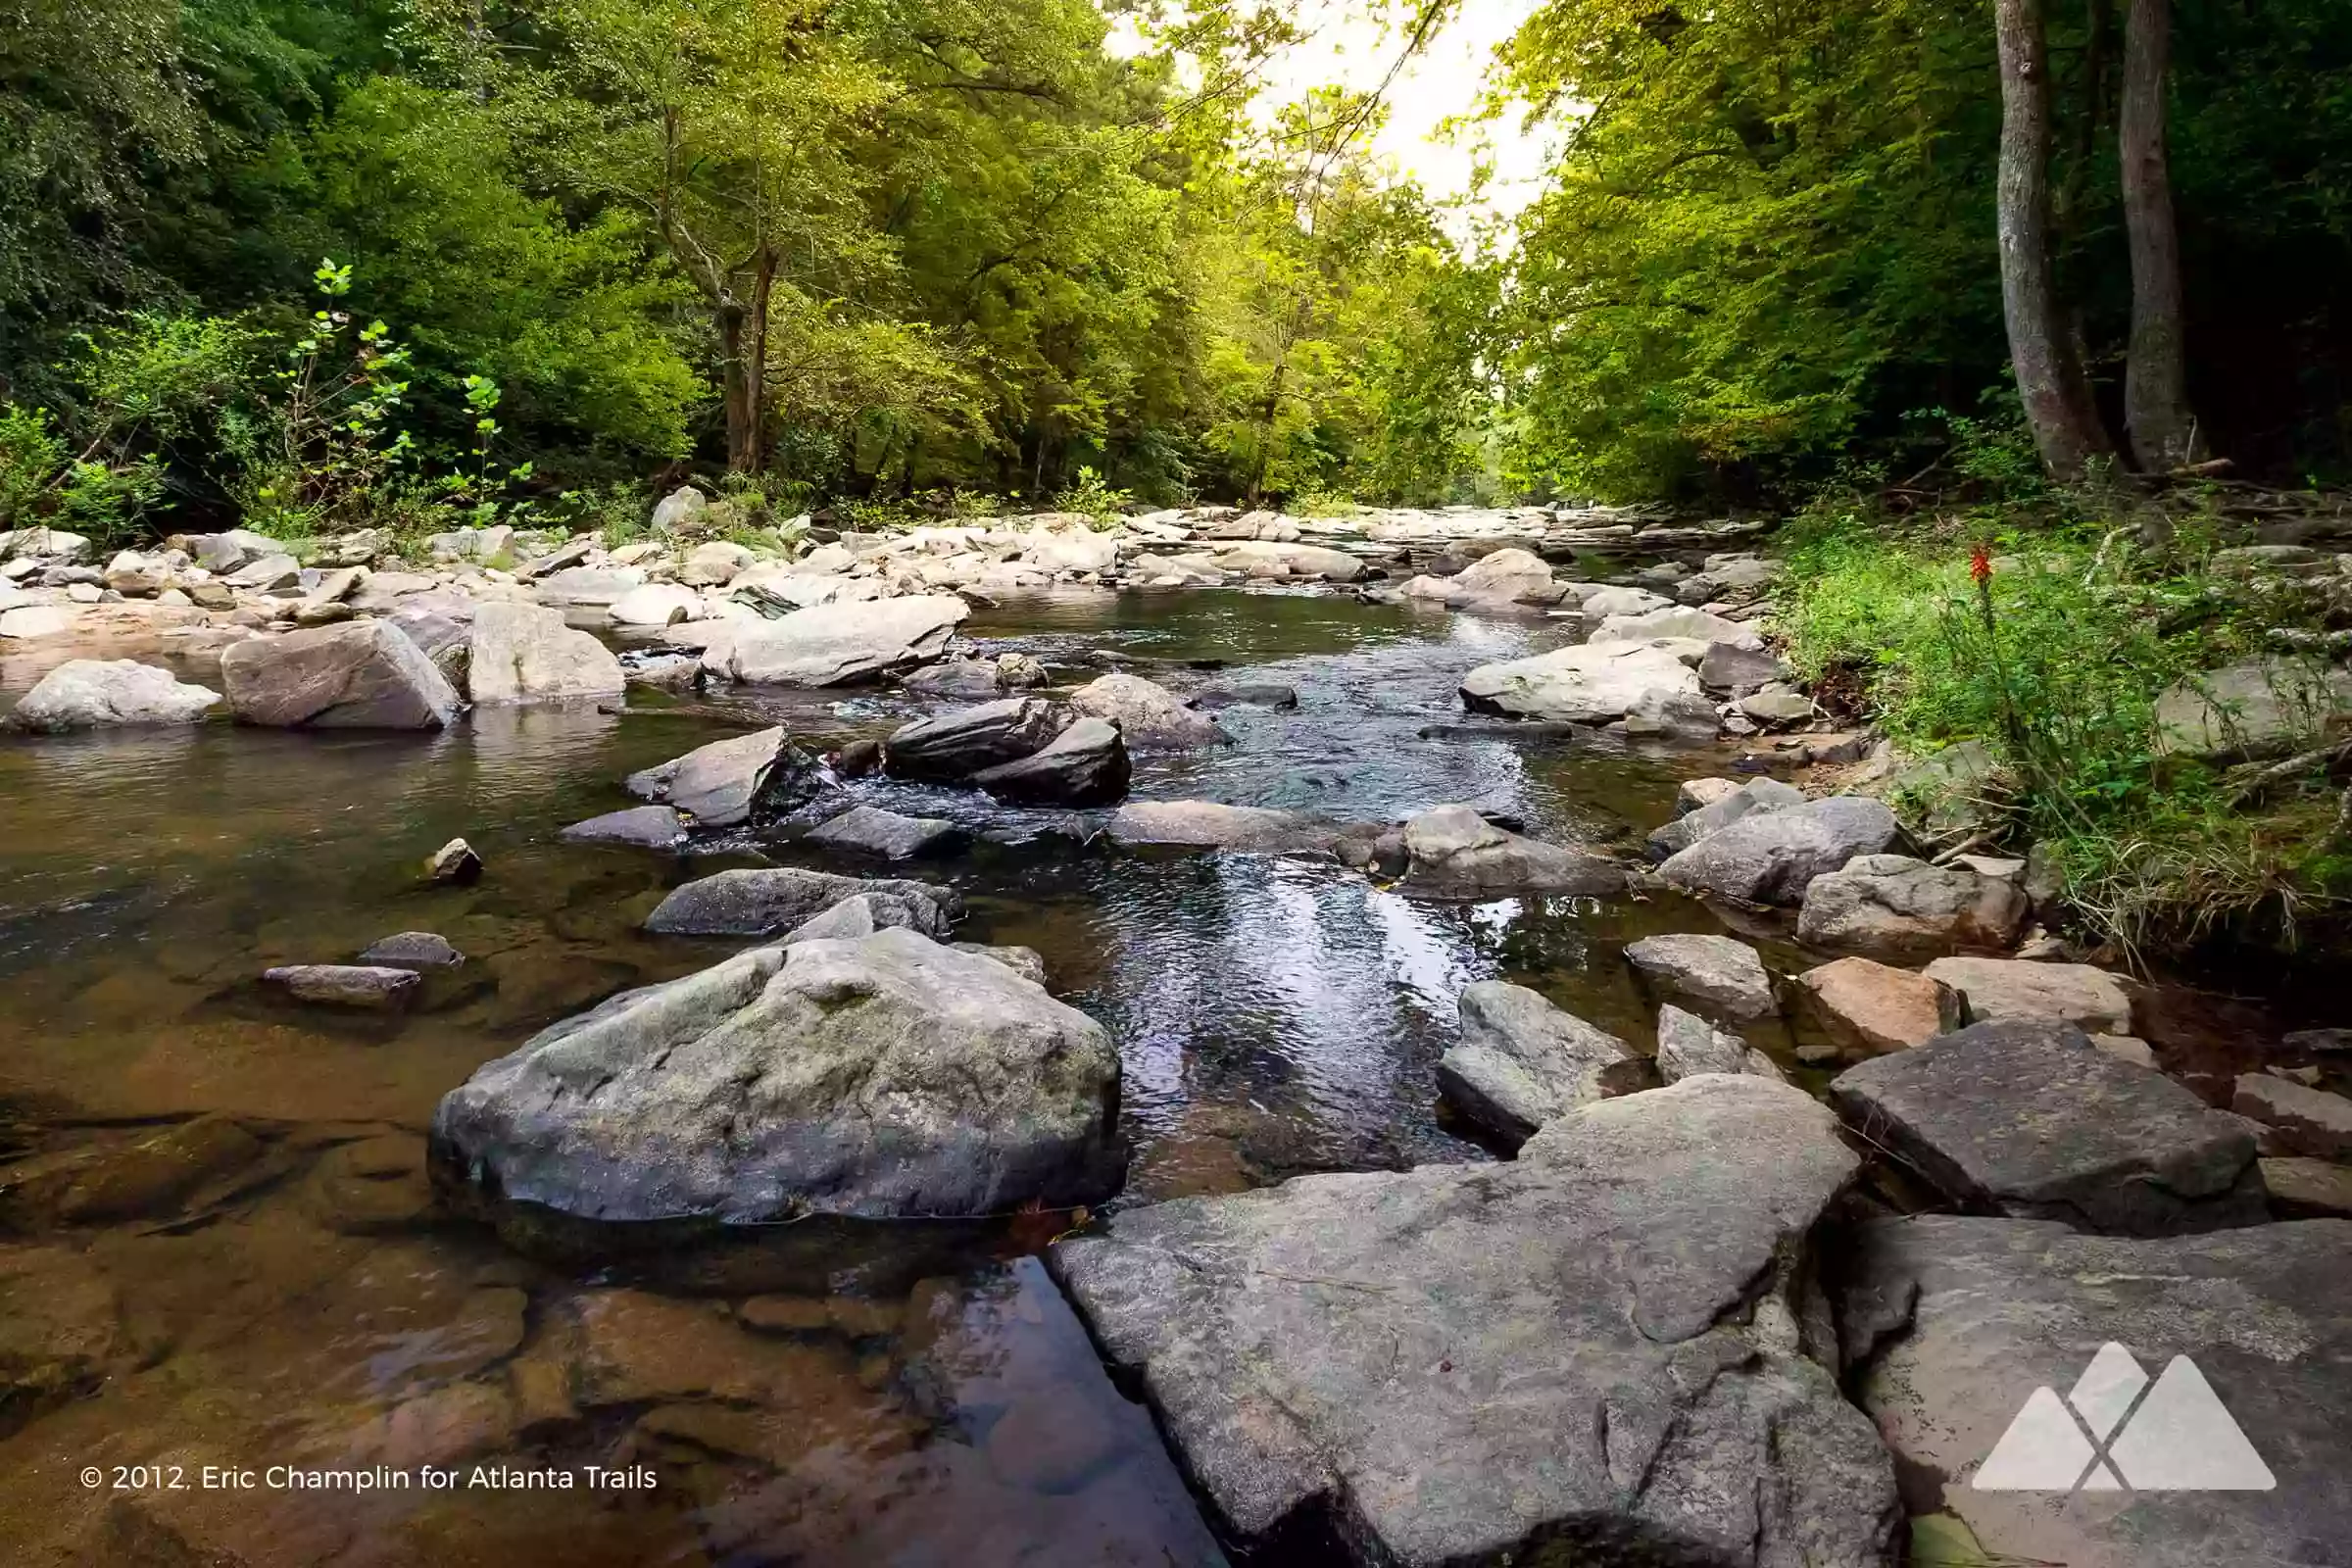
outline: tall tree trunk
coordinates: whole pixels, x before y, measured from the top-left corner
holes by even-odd
[[[2182,295],[2178,235],[2169,182],[2166,99],[2170,42],[2170,0],[2128,0],[2119,132],[2123,199],[2132,284],[2132,316],[2125,386],[2126,424],[2133,456],[2144,470],[2158,474],[2198,460],[2197,429],[2186,391]]]
[[[2090,460],[2111,450],[2087,395],[2087,382],[2058,311],[2050,244],[2051,204],[2048,174],[2051,134],[2050,87],[2040,0],[1994,0],[2003,108],[1997,185],[1997,225],[2007,336],[2021,398],[2045,467],[2062,482],[2080,479]]]

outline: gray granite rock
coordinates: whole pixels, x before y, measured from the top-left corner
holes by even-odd
[[[1783,1071],[1767,1056],[1746,1045],[1739,1036],[1725,1032],[1703,1018],[1673,1004],[1662,1005],[1657,1019],[1655,1063],[1658,1076],[1668,1085],[1705,1073],[1747,1074],[1785,1082]]]
[[[882,808],[860,806],[835,816],[808,833],[805,841],[895,860],[953,853],[966,842],[968,834],[949,819],[910,817]]]
[[[2052,1219],[2110,1234],[2162,1235],[2260,1223],[2267,1217],[2254,1142],[2238,1119],[2209,1107],[2184,1086],[2095,1048],[2081,1030],[2060,1021],[1978,1024],[1850,1068],[1831,1084],[1831,1101],[1848,1122],[1962,1205],[2022,1218]]]
[[[762,868],[724,871],[684,884],[670,893],[648,917],[644,929],[658,934],[753,937],[779,936],[854,895],[872,893],[900,895],[928,906],[933,913],[924,934],[942,937],[960,910],[960,900],[948,888],[916,881],[856,878],[795,868]]]
[[[659,850],[680,850],[689,840],[688,825],[677,810],[667,806],[642,806],[610,812],[565,826],[559,837],[566,843],[605,844]]]
[[[265,971],[262,980],[303,1002],[369,1010],[401,1010],[411,1004],[420,984],[420,976],[412,969],[372,965],[303,964],[274,967]]]
[[[1052,706],[1040,698],[1010,697],[910,723],[894,732],[884,745],[885,770],[893,777],[915,780],[962,781],[987,768],[1029,758],[1056,737]]]
[[[1899,841],[1900,830],[1892,812],[1881,802],[1858,797],[1833,797],[1749,814],[1700,838],[1666,860],[1659,871],[1670,883],[1691,892],[1767,905],[1797,905],[1813,879],[1838,869],[1857,856],[1885,853]]]
[[[1895,961],[1942,956],[1963,949],[2007,950],[2017,941],[2029,913],[2029,900],[2014,880],[1986,876],[1964,865],[1937,866],[1900,855],[1868,855],[1855,858],[1838,870],[1815,879],[1805,888],[1798,922],[1798,938],[1807,945]]]
[[[1739,1025],[1776,1016],[1779,1010],[1770,978],[1754,949],[1728,936],[1675,933],[1646,938],[1626,946],[1625,956],[1655,999],[1677,1003],[1715,1021]]]
[[[1973,1023],[2029,1019],[2056,1019],[2070,1022],[2088,1033],[2132,1035],[2134,986],[2128,978],[2086,965],[1986,957],[1959,956],[1936,959],[1923,973],[1960,993],[1966,1021]]]
[[[424,932],[402,932],[380,939],[359,955],[360,964],[423,970],[457,968],[464,964],[465,956],[441,935]]]
[[[1135,675],[1115,672],[1102,676],[1070,696],[1070,707],[1077,712],[1116,724],[1130,750],[1177,750],[1227,743],[1230,739],[1209,716],[1186,707],[1173,693],[1155,683]]]
[[[1100,806],[1114,803],[1126,795],[1133,769],[1123,736],[1115,726],[1100,718],[1082,717],[1068,726],[1049,744],[1025,758],[982,769],[969,780],[997,799],[1019,805]]]
[[[462,705],[449,682],[413,641],[381,620],[367,620],[230,644],[221,654],[221,682],[238,720],[258,725],[353,728],[440,729],[456,716]]]
[[[2235,1080],[2231,1108],[2276,1130],[2285,1146],[2301,1153],[2329,1160],[2352,1160],[2352,1099],[2265,1073],[2243,1074]]]
[[[1627,873],[1614,860],[1589,851],[1547,844],[1509,832],[1489,822],[1470,805],[1449,805],[1425,811],[1404,824],[1402,845],[1408,861],[1400,885],[1404,892],[1442,899],[1492,899],[1520,895],[1554,894],[1600,896],[1623,892]]]
[[[2339,1562],[2352,1536],[2352,1468],[2344,1464],[2344,1433],[2352,1430],[2352,1314],[2343,1286],[2352,1223],[2321,1219],[2161,1240],[2083,1236],[2053,1224],[1958,1216],[1915,1216],[1863,1227],[1843,1273],[1839,1317],[1858,1396],[1895,1454],[1914,1514],[1937,1516],[1962,1548],[1936,1562],[2067,1564],[2071,1568],[2222,1568]],[[2091,1416],[2128,1487],[2068,1492],[1979,1489],[1981,1468],[2033,1398],[2073,1429],[2059,1396]],[[2190,1424],[2177,1419],[2201,1391],[2208,1388],[2275,1485],[2267,1490],[2198,1491],[2201,1467],[2243,1458],[2208,1415]],[[2086,1474],[2095,1454],[2079,1432],[2054,1468],[2078,1458]],[[2146,1382],[2155,1384],[2127,1418],[2124,1408]]]
[[[1801,1297],[1808,1232],[1856,1168],[1826,1110],[1797,1090],[1756,1078],[1707,1075],[1662,1090],[1591,1103],[1544,1127],[1510,1164],[1304,1177],[1268,1190],[1126,1209],[1098,1234],[1058,1243],[1050,1260],[1111,1362],[1135,1377],[1209,1503],[1235,1537],[1282,1561],[1345,1561],[1387,1568],[1466,1568],[1555,1561],[1862,1568],[1890,1563],[1899,1511],[1889,1463],[1872,1429],[1808,1351]]]
[[[1459,1003],[1461,1040],[1443,1054],[1436,1073],[1440,1091],[1479,1126],[1513,1145],[1524,1141],[1544,1124],[1588,1102],[1644,1087],[1639,1059],[1625,1043],[1557,1006],[1532,989],[1499,981],[1483,981],[1465,988]]]
[[[700,828],[722,828],[780,816],[811,802],[829,783],[818,764],[778,727],[710,743],[661,765],[630,775],[624,783],[630,794],[647,801],[674,808]]]
[[[1122,845],[1226,849],[1282,853],[1328,848],[1337,831],[1334,825],[1299,812],[1189,801],[1127,803],[1111,815],[1107,830],[1112,840]]]
[[[1102,1027],[998,962],[944,947],[906,929],[887,929],[860,940],[815,940],[752,951],[681,980],[630,993],[546,1030],[444,1098],[432,1121],[431,1153],[453,1191],[487,1202],[538,1204],[581,1219],[764,1221],[810,1214],[864,1218],[999,1214],[1033,1200],[1056,1206],[1095,1201],[1115,1190],[1124,1166],[1115,1132],[1119,1056]]]
[[[110,661],[74,660],[54,666],[24,695],[0,727],[20,732],[50,733],[126,726],[175,725],[200,721],[210,708],[220,701],[220,694],[200,685],[180,683],[169,670],[128,660]]]

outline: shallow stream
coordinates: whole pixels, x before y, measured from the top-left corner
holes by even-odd
[[[423,1134],[439,1096],[538,1028],[624,988],[701,968],[739,945],[645,937],[636,925],[667,887],[725,866],[772,861],[867,870],[786,845],[736,844],[694,859],[559,843],[562,825],[625,804],[621,776],[741,729],[781,721],[813,746],[878,733],[933,708],[894,692],[634,701],[628,712],[483,711],[440,737],[275,732],[229,727],[8,744],[0,764],[0,1534],[10,1560],[390,1564],[1190,1564],[1224,1560],[1144,1410],[1114,1390],[1035,1256],[1054,1227],[1021,1223],[906,1289],[781,1295],[757,1267],[556,1269],[436,1211],[422,1181]],[[1130,1202],[1246,1189],[1303,1172],[1490,1158],[1438,1112],[1433,1076],[1466,982],[1505,976],[1643,1046],[1651,1025],[1619,949],[1654,930],[1722,928],[1680,898],[1444,906],[1407,901],[1329,864],[1239,855],[1119,854],[1052,834],[1053,814],[1007,812],[973,795],[874,782],[858,793],[912,814],[958,815],[987,835],[969,856],[918,873],[956,884],[971,910],[960,936],[1041,950],[1054,993],[1104,1022],[1122,1049]],[[1453,690],[1468,667],[1543,647],[1547,627],[1287,592],[1057,596],[982,611],[964,629],[987,648],[1033,651],[1072,681],[1092,678],[1080,656],[1120,655],[1179,690],[1217,680],[1289,683],[1298,710],[1225,709],[1232,747],[1138,760],[1136,798],[1201,798],[1382,821],[1453,800],[1521,817],[1536,836],[1625,848],[1669,815],[1678,779],[1724,767],[1718,753],[1657,756],[1420,733],[1461,717]],[[398,930],[438,931],[469,960],[404,1019],[340,1015],[265,999],[252,979],[271,963],[341,961]],[[406,1465],[459,1454],[466,1485],[365,1494],[204,1487],[202,1467]],[[520,1493],[471,1483],[474,1466],[648,1468],[650,1487]],[[420,886],[422,858],[462,833],[489,866],[473,889]],[[0,663],[0,700],[22,695],[44,662]]]

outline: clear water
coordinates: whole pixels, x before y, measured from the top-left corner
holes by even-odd
[[[246,1563],[1205,1563],[1220,1553],[1143,1410],[1115,1392],[1033,1256],[1052,1230],[1018,1223],[900,1294],[775,1298],[756,1260],[585,1271],[534,1264],[432,1208],[421,1188],[422,1135],[439,1096],[539,1027],[621,989],[710,964],[731,945],[644,937],[636,924],[668,886],[733,863],[830,863],[790,844],[736,843],[693,860],[557,843],[563,824],[623,804],[622,775],[750,725],[784,721],[814,745],[884,732],[927,705],[870,693],[740,695],[598,712],[485,712],[438,737],[262,733],[228,727],[0,745],[0,1535],[13,1561],[175,1561],[227,1550]],[[1650,1026],[1618,950],[1642,933],[1716,926],[1684,901],[1410,903],[1329,865],[1247,856],[1124,855],[1032,835],[1051,814],[1006,812],[968,793],[867,782],[859,793],[906,811],[957,815],[999,838],[935,873],[963,891],[972,938],[1036,946],[1057,994],[1101,1019],[1121,1043],[1134,1201],[1243,1189],[1311,1170],[1489,1158],[1439,1114],[1432,1078],[1465,982],[1509,976],[1637,1042]],[[988,648],[1024,648],[1060,664],[1107,649],[1178,687],[1237,678],[1296,685],[1298,710],[1226,710],[1232,747],[1140,760],[1138,798],[1204,798],[1383,821],[1453,800],[1519,814],[1540,836],[1622,845],[1667,817],[1676,780],[1725,760],[1419,736],[1459,714],[1453,688],[1470,665],[1543,647],[1547,625],[1365,606],[1338,596],[1207,593],[1061,596],[991,608],[965,628]],[[439,931],[469,956],[417,1012],[390,1021],[277,1004],[252,983],[271,963],[340,960],[396,930]],[[651,1466],[653,1487],[608,1493],[204,1491],[200,1466],[353,1465]],[[228,1119],[245,1152],[175,1186],[137,1146],[201,1117]],[[421,887],[421,858],[463,833],[490,868],[474,889]],[[185,1487],[115,1486],[113,1466],[178,1465]],[[0,662],[0,694],[19,695],[60,652]]]

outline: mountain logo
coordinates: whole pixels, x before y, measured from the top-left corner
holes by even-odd
[[[2153,1384],[2126,1348],[2111,1341],[2102,1346],[2064,1400],[2048,1386],[2036,1387],[1974,1476],[1971,1486],[1978,1491],[2272,1491],[2277,1480],[2194,1363],[2185,1355],[2176,1355]]]

